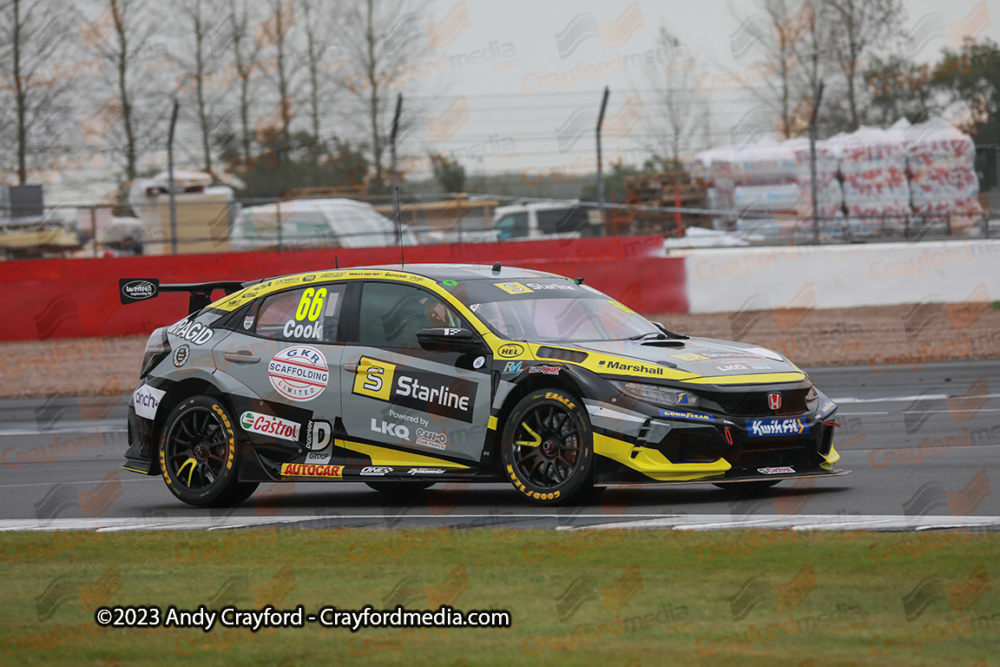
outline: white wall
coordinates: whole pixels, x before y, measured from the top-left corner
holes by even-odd
[[[709,249],[672,252],[671,256],[684,255],[690,313],[727,312],[789,307],[828,308],[933,302],[956,303],[967,301],[1000,300],[1000,240],[978,240],[854,245]]]

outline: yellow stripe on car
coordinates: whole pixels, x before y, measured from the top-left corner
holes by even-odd
[[[468,466],[435,457],[390,449],[374,445],[365,444],[346,440],[336,440],[336,445],[343,448],[363,454],[370,457],[373,465],[396,466],[430,466],[446,468],[467,469]]]
[[[731,464],[722,458],[710,463],[672,463],[658,450],[633,445],[619,439],[596,433],[593,435],[594,453],[611,459],[652,479],[659,481],[687,481],[716,476],[730,469]]]

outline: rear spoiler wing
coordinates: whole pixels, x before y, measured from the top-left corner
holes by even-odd
[[[135,279],[123,278],[119,280],[120,302],[124,305],[154,298],[163,292],[189,292],[189,314],[195,313],[213,302],[212,295],[215,290],[223,290],[227,296],[261,281],[257,280],[248,282],[234,281],[220,281],[200,283],[161,284],[157,278],[139,278]]]

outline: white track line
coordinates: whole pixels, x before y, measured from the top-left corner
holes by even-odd
[[[639,514],[613,520],[604,514],[465,514],[446,517],[430,514],[407,514],[400,519],[430,519],[443,525],[465,519],[491,519],[497,528],[509,521],[550,519],[558,521],[603,520],[593,525],[579,526],[554,526],[557,530],[630,529],[716,530],[733,529],[848,530],[902,531],[941,529],[1000,529],[1000,516],[984,516],[980,517],[872,515],[867,516],[821,515],[784,516],[780,515],[753,515],[743,519],[735,519],[729,515],[668,515]],[[0,520],[0,532],[25,531],[95,530],[99,532],[114,532],[156,530],[213,530],[303,524],[321,522],[325,528],[360,520],[384,523],[388,517],[381,513],[353,515],[262,517],[258,516],[216,516],[75,519],[67,518],[42,521],[29,519]]]
[[[705,530],[760,529],[820,530],[858,530],[899,531],[968,528],[1000,528],[1000,516],[977,517],[876,515],[860,516],[834,515],[806,515],[792,516],[770,515],[752,515],[745,519],[734,519],[729,515],[685,515],[613,522],[587,528],[610,529],[667,529],[697,531]]]

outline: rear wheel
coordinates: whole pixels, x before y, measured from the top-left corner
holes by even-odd
[[[593,450],[592,433],[588,417],[577,397],[561,389],[547,389],[534,392],[517,403],[506,422],[501,441],[503,467],[512,484],[523,495],[538,503],[554,505],[568,502],[593,484]]]
[[[167,486],[176,497],[188,504],[201,507],[214,507],[232,505],[247,499],[259,485],[255,482],[238,483],[236,465],[237,453],[233,422],[226,409],[218,400],[207,396],[196,396],[180,402],[167,417],[159,444],[160,469]]]

